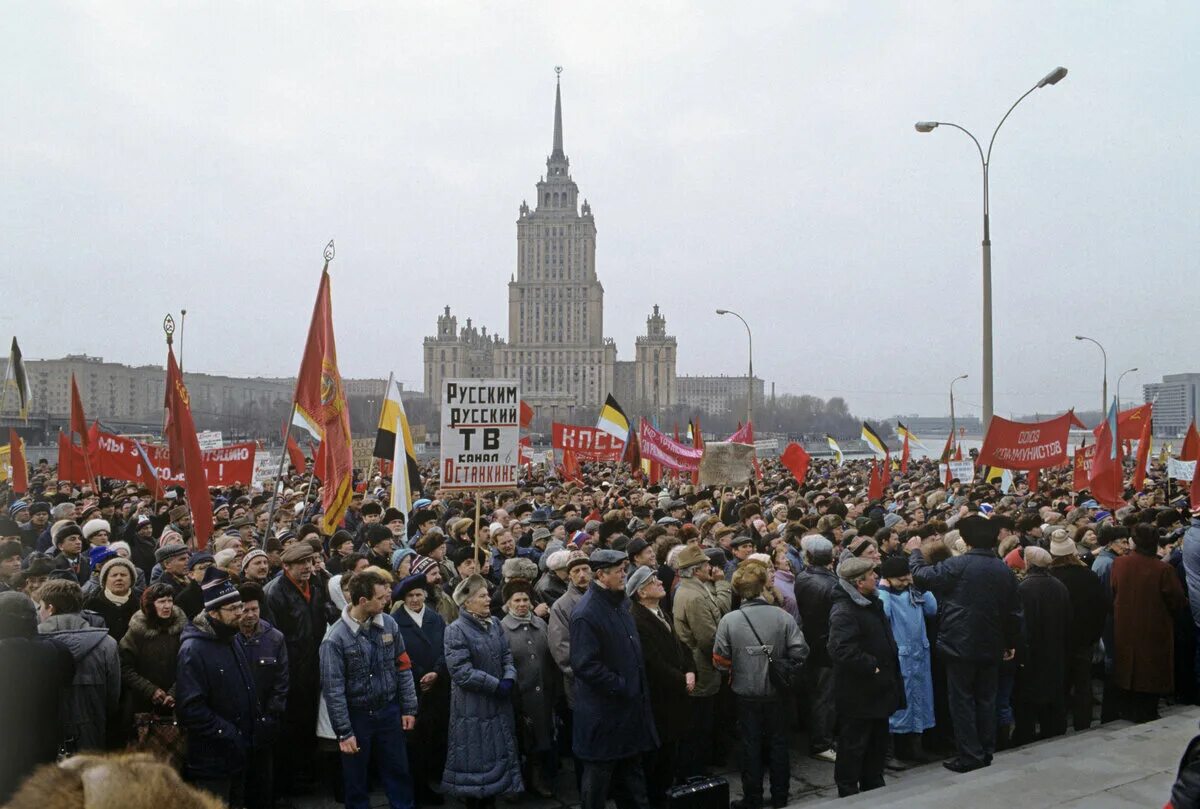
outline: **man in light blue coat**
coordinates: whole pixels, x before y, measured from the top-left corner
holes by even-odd
[[[902,555],[884,559],[879,569],[883,582],[877,590],[896,642],[907,704],[889,718],[889,730],[893,737],[895,756],[903,761],[921,761],[919,745],[922,732],[935,724],[934,702],[929,643],[925,621],[937,614],[937,602],[934,594],[913,589],[907,560]]]

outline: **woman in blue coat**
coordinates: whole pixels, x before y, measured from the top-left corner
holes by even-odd
[[[885,559],[878,570],[883,581],[878,591],[896,642],[907,704],[889,718],[889,730],[893,735],[896,758],[908,760],[919,760],[918,743],[921,732],[935,725],[934,704],[930,651],[925,621],[937,614],[937,601],[932,593],[919,591],[913,588],[907,561],[902,555]]]
[[[523,792],[511,694],[515,684],[516,672],[509,644],[498,620],[490,616],[490,598],[486,582],[481,576],[472,575],[455,589],[454,600],[460,609],[460,616],[446,628],[444,636],[445,661],[451,683],[450,715],[446,763],[441,784],[445,793],[463,800],[468,809],[487,809],[494,806],[496,795]]]

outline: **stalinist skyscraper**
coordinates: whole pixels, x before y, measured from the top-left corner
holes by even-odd
[[[519,378],[523,397],[538,406],[600,405],[612,388],[616,346],[603,338],[603,287],[597,277],[595,259],[597,231],[589,203],[579,198],[579,190],[569,171],[570,163],[564,151],[561,85],[556,84],[552,150],[546,161],[546,174],[537,183],[533,209],[524,201],[519,208],[516,277],[509,282],[508,345],[497,353],[498,376]]]
[[[519,379],[522,398],[540,413],[561,421],[590,420],[610,392],[633,407],[640,403],[661,409],[675,404],[675,338],[668,336],[657,305],[632,361],[618,362],[615,342],[603,335],[604,290],[596,271],[596,224],[588,201],[580,197],[564,147],[561,81],[556,82],[551,154],[546,159],[546,174],[538,179],[532,207],[527,200],[521,202],[517,224],[516,270],[508,285],[508,340],[471,325],[461,329],[448,307],[438,319],[438,335],[425,339],[425,388],[434,397],[440,396],[441,379],[459,376],[492,376]]]

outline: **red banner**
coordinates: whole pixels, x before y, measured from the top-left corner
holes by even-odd
[[[704,451],[675,441],[665,434],[657,430],[647,420],[641,419],[639,430],[639,441],[642,457],[658,463],[670,469],[690,472],[698,470]]]
[[[552,426],[552,448],[561,451],[572,451],[579,459],[617,462],[622,460],[626,446],[624,441],[598,428],[554,422]]]
[[[1129,441],[1140,440],[1145,425],[1149,423],[1152,417],[1152,405],[1148,403],[1140,406],[1118,412],[1118,436],[1120,441]],[[1098,436],[1103,426],[1103,422],[1093,429],[1093,433]]]
[[[1092,463],[1098,444],[1094,444],[1076,449],[1073,461],[1073,490],[1078,491],[1089,489],[1089,481]]]
[[[126,437],[100,431],[98,438],[93,444],[93,469],[97,475],[118,480],[140,482],[149,487],[154,483],[146,471],[146,460],[153,464],[160,484],[166,486],[181,485],[184,479],[183,470],[172,470],[168,448],[164,446],[141,444],[146,454],[144,459],[135,441]],[[227,486],[240,483],[249,484],[253,479],[255,447],[254,441],[200,451],[208,486]]]
[[[977,459],[977,464],[1016,470],[1030,470],[1057,467],[1067,462],[1068,435],[1075,417],[1072,410],[1056,418],[1039,422],[1015,422],[994,415]]]

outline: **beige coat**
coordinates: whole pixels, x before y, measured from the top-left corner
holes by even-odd
[[[714,667],[712,657],[717,628],[721,618],[731,608],[732,592],[729,582],[719,581],[714,585],[704,583],[694,578],[682,578],[673,598],[673,615],[675,628],[679,639],[691,652],[696,673],[696,684],[692,697],[705,697],[717,695],[720,685],[720,674]]]

